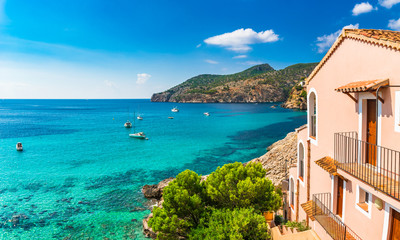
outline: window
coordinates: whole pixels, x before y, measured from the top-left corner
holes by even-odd
[[[395,94],[395,130],[396,132],[400,132],[400,91],[396,91]]]
[[[308,121],[309,125],[309,136],[314,139],[316,139],[317,133],[317,100],[315,92],[311,92],[309,95],[308,99],[309,105],[308,112],[309,117]]]
[[[290,205],[293,210],[294,208],[294,182],[292,177],[290,180]]]
[[[356,208],[363,213],[370,217],[371,212],[372,196],[370,193],[363,189],[359,187],[357,189],[357,196]]]
[[[299,171],[298,175],[302,182],[303,180],[304,182],[304,147],[302,143],[300,141],[298,148],[298,155],[299,167]]]

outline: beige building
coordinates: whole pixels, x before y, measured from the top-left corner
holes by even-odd
[[[308,124],[296,130],[298,134],[298,163],[289,169],[288,216],[291,220],[298,221],[305,220],[321,239],[354,239],[375,240],[400,239],[400,32],[383,30],[345,29],[341,34],[323,59],[306,80],[308,99]]]

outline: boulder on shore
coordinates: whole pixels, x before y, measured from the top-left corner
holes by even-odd
[[[143,186],[142,191],[145,197],[148,198],[153,198],[159,200],[160,200],[162,196],[162,192],[165,187],[175,178],[172,177],[164,180],[163,180],[157,184]]]

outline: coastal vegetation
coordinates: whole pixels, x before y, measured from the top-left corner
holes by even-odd
[[[265,64],[257,65],[238,73],[226,75],[203,74],[189,79],[182,83],[164,92],[153,94],[151,100],[155,102],[278,102],[287,100],[294,86],[300,92],[303,88],[297,84],[303,80],[309,75],[316,65],[316,63],[301,63],[286,67],[285,69],[277,70],[273,69],[269,64]]]
[[[262,213],[268,211],[277,211],[281,205],[281,194],[269,179],[265,178],[266,172],[260,163],[250,163],[245,166],[241,163],[237,162],[219,167],[203,181],[197,173],[187,170],[177,175],[176,179],[169,183],[163,190],[163,200],[162,207],[154,207],[153,216],[148,223],[157,234],[157,239],[268,239],[269,235],[266,223]]]
[[[302,222],[290,221],[285,222],[284,225],[286,225],[288,227],[298,229],[296,230],[300,232],[305,231],[310,229],[310,226],[309,228],[304,220]]]

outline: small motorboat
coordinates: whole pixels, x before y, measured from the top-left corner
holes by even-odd
[[[16,150],[19,151],[23,151],[23,147],[21,142],[18,142],[16,145]]]
[[[210,114],[211,113],[207,112],[202,113],[206,116],[210,116]]]
[[[139,132],[137,133],[129,134],[130,137],[139,139],[143,139],[148,140],[148,139],[144,133],[143,132]]]
[[[131,128],[132,127],[132,123],[128,120],[127,121],[124,125],[125,128]]]
[[[177,107],[173,107],[175,108],[171,109],[172,112],[179,112],[179,109]]]
[[[144,118],[139,115],[137,118],[137,120],[144,120],[142,119]]]
[[[168,119],[174,119],[174,117],[170,116],[169,115]]]

